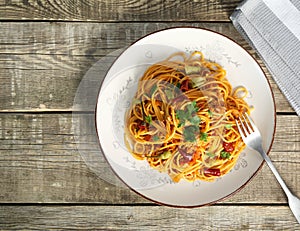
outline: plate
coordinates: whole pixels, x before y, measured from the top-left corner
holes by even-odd
[[[276,122],[274,97],[266,76],[256,61],[252,58],[250,54],[232,40],[223,35],[209,30],[197,28],[172,28],[150,34],[138,40],[123,52],[111,66],[102,84],[98,97],[96,112],[96,128],[101,148],[106,159],[117,176],[131,189],[148,199],[160,204],[181,207],[196,207],[211,204],[225,198],[243,188],[262,166],[263,160],[259,154],[246,148],[240,155],[238,160],[231,172],[213,182],[196,181],[192,182],[181,181],[175,184],[167,174],[162,173],[150,168],[147,162],[137,160],[131,156],[124,144],[124,115],[129,106],[136,91],[138,81],[148,66],[162,60],[177,51],[182,51],[188,53],[198,50],[204,54],[205,58],[218,63],[226,70],[228,79],[232,86],[245,86],[249,92],[246,101],[256,109],[250,114],[264,137],[263,146],[266,152],[270,150],[273,140]]]

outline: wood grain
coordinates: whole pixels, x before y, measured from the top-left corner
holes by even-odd
[[[166,28],[177,26],[192,26],[210,29],[224,34],[236,41],[251,53],[251,55],[257,59],[265,71],[273,89],[277,108],[277,112],[293,112],[293,110],[274,82],[272,78],[257,55],[237,32],[231,24],[227,23],[134,23],[45,23],[15,23],[11,22],[0,24],[0,104],[0,111],[45,111],[49,110],[56,111],[71,111],[77,88],[81,80],[92,65],[102,58],[112,53],[129,45],[137,39],[151,32]],[[99,83],[101,82],[101,78],[105,73],[105,67],[100,75],[99,73]],[[112,64],[106,63],[106,70]]]
[[[76,134],[82,134],[84,139],[79,140],[87,153],[100,151],[93,127],[93,115],[79,115],[79,122],[72,123],[72,114],[19,114],[0,114],[0,121],[0,202],[5,203],[13,202],[18,203],[78,203],[91,202],[103,204],[117,204],[150,203],[125,187],[115,186],[108,183],[105,175],[98,176],[87,167],[80,155]],[[294,192],[299,194],[300,190],[299,175],[295,174],[299,171],[300,147],[300,139],[299,135],[300,121],[298,116],[279,115],[275,139],[270,156],[278,170]],[[225,203],[253,203],[257,204],[286,203],[286,199],[280,187],[268,167],[264,165],[262,169],[248,185],[234,196],[226,200]],[[105,161],[99,165],[102,170],[109,169]],[[77,115],[74,115],[75,121]]]
[[[213,206],[193,209],[176,209],[155,205],[117,182],[111,183],[115,178],[111,177],[109,167],[105,161],[87,166],[80,154],[97,154],[101,152],[93,128],[93,114],[81,112],[74,115],[73,121],[71,112],[82,109],[72,106],[77,89],[88,70],[99,60],[108,55],[113,59],[118,51],[129,45],[142,36],[161,29],[177,26],[192,26],[206,28],[224,34],[244,47],[262,66],[274,92],[278,119],[275,138],[270,157],[290,188],[299,196],[300,188],[299,174],[300,144],[300,121],[276,85],[260,59],[230,23],[229,17],[241,0],[158,0],[154,1],[140,0],[0,0],[0,172],[0,230],[43,230],[55,229],[118,230],[300,230],[299,226],[289,210],[286,197],[268,167],[265,164],[255,177],[240,191],[233,196]],[[85,99],[88,107],[82,110],[90,111],[95,102],[95,94],[92,90]],[[105,69],[111,64],[107,62],[99,72],[99,81],[104,77]]]
[[[4,206],[0,208],[0,222],[3,229],[41,230],[54,229],[61,229],[110,230],[200,230],[282,230],[299,230],[299,225],[291,213],[287,206],[214,206],[192,209],[178,209],[156,206],[134,206],[130,207],[110,206],[74,206],[70,207],[64,206],[57,207],[53,206]]]
[[[162,0],[152,1],[143,0],[139,1],[121,0],[123,1],[113,0],[66,0],[62,1],[54,0],[44,0],[34,1],[28,0],[24,1],[18,0],[0,2],[0,19],[11,20],[37,20],[41,21],[45,20],[66,21],[78,21],[99,22],[116,21],[120,22],[129,21],[212,21],[229,21],[229,16],[240,1],[238,0],[231,1],[213,0],[196,0],[192,1],[184,0],[170,0],[166,1]]]

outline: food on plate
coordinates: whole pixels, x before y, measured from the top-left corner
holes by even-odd
[[[244,100],[248,93],[246,88],[241,86],[233,89],[226,77],[226,71],[218,63],[206,60],[201,52],[196,51],[188,55],[183,52],[176,53],[164,60],[150,66],[139,80],[137,91],[125,116],[125,144],[132,155],[139,160],[146,160],[152,168],[168,174],[174,182],[178,182],[182,179],[189,181],[201,180],[208,181],[213,181],[217,178],[226,174],[232,169],[236,162],[240,153],[245,146],[235,124],[235,119],[246,111],[249,115],[252,108]]]

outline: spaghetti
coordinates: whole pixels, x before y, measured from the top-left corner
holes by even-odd
[[[242,140],[235,124],[235,118],[245,112],[250,113],[250,108],[243,98],[247,95],[247,90],[243,87],[239,87],[234,90],[226,78],[226,72],[219,64],[206,60],[201,52],[197,51],[188,56],[182,52],[176,53],[164,60],[149,67],[139,81],[138,88],[132,103],[125,116],[125,142],[128,149],[137,160],[147,160],[151,167],[165,173],[169,174],[174,182],[178,182],[182,179],[189,181],[201,180],[212,181],[219,177],[224,175],[232,169],[245,145]]]

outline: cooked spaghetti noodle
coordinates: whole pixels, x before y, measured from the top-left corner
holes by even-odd
[[[182,52],[174,54],[165,60],[150,66],[139,81],[138,88],[131,106],[125,115],[125,144],[134,157],[139,160],[147,160],[151,167],[162,172],[168,173],[175,183],[183,179],[190,181],[200,180],[212,181],[230,171],[237,161],[239,154],[245,146],[235,125],[235,118],[245,112],[250,113],[250,108],[243,98],[247,95],[247,90],[243,87],[239,87],[234,90],[226,78],[226,72],[219,64],[206,60],[201,52],[196,51],[189,56]]]

